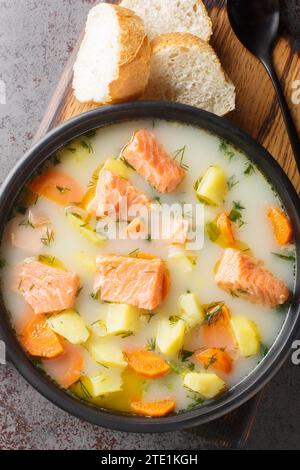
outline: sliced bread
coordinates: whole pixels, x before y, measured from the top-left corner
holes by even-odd
[[[201,0],[122,0],[120,5],[132,10],[144,20],[145,27],[147,35],[151,39],[161,34],[172,32],[189,32],[198,36],[205,41],[209,41],[212,34],[212,23],[204,5]]]
[[[194,35],[187,33],[169,33],[158,37],[152,41],[153,57],[152,55],[150,78],[142,99],[174,101],[198,107],[222,116],[235,108],[235,87],[223,70],[220,62],[215,52],[211,46]]]
[[[73,87],[75,96],[78,101],[84,103],[94,102],[103,104],[124,101],[139,96],[144,90],[149,77],[151,51],[151,47],[144,29],[143,21],[131,11],[122,7],[103,3],[92,8],[88,16],[84,36],[74,67]]]

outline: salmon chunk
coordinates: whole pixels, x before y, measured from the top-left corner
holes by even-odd
[[[184,177],[185,173],[183,169],[175,162],[165,149],[156,139],[154,134],[144,129],[136,131],[130,143],[122,150],[122,155],[126,160],[137,172],[139,174],[145,178],[151,186],[155,187],[158,191],[164,193],[173,191],[180,183]]]
[[[226,249],[220,262],[215,278],[218,285],[222,288],[237,296],[244,298],[252,302],[273,308],[286,302],[289,296],[289,291],[286,285],[267,270],[261,261],[256,260],[237,250],[230,248]]]
[[[116,216],[120,216],[121,204],[126,203],[125,214],[123,214],[124,208],[122,212],[122,219],[124,216],[124,220],[134,220],[135,214],[130,215],[130,209],[133,206],[147,206],[150,202],[146,195],[132,185],[125,179],[113,173],[109,170],[105,168],[102,168],[99,173],[95,197],[92,199],[87,208],[88,212],[94,216],[101,217],[110,214],[115,211]]]
[[[22,263],[17,266],[13,282],[13,289],[17,292],[23,295],[26,301],[32,308],[35,314],[46,313],[64,310],[73,307],[77,290],[79,286],[79,279],[76,273],[73,273],[47,265],[38,261],[34,258],[28,258]]]
[[[100,291],[101,299],[110,302],[128,304],[143,309],[152,310],[158,307],[163,299],[165,274],[166,270],[164,262],[160,258],[146,259],[108,255],[99,255],[96,259],[96,264],[99,271],[95,281],[94,288],[95,292]]]

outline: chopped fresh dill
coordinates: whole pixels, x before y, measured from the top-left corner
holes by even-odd
[[[151,351],[155,351],[156,347],[156,340],[153,336],[152,338],[148,338],[147,341],[147,350]]]
[[[157,196],[152,199],[160,205],[161,205],[161,200],[159,196]]]
[[[150,233],[149,233],[146,238],[147,241],[150,242],[152,241],[152,238]]]
[[[53,265],[54,261],[55,261],[55,257],[54,256],[52,257],[48,255],[40,255],[39,254],[38,259],[40,262]]]
[[[190,398],[192,398],[192,402],[187,406],[186,410],[190,410],[194,409],[199,406],[203,405],[205,401],[199,396],[195,396],[197,395],[194,396]]]
[[[136,249],[128,253],[128,256],[137,256],[140,250],[139,248]]]
[[[88,151],[89,154],[93,153],[93,149],[92,145],[90,141],[81,140],[80,143],[81,146]]]
[[[177,323],[181,318],[181,317],[177,315],[173,315],[169,317],[169,323],[172,325]]]
[[[81,378],[78,382],[79,383],[83,398],[87,400],[93,397],[91,395],[84,383],[83,382]]]
[[[233,175],[229,177],[227,182],[228,190],[232,190],[235,186],[239,184],[239,181],[235,175]]]
[[[147,318],[147,323],[151,323],[150,322],[155,315],[157,313],[153,312],[150,311],[144,314],[142,315]]]
[[[135,171],[135,168],[127,161],[123,155],[120,157],[120,161],[123,163],[129,168]]]
[[[32,220],[32,214],[30,210],[27,217],[27,218],[23,220],[19,223],[19,227],[20,226],[30,227],[34,229],[35,227]]]
[[[233,201],[233,207],[229,215],[230,220],[238,224],[239,228],[241,228],[245,223],[243,219],[242,211],[245,210],[245,206],[244,208],[239,201]]]
[[[225,156],[231,161],[235,156],[236,155],[230,143],[225,140],[223,140],[220,142],[219,149],[224,156]]]
[[[43,245],[48,246],[54,241],[54,231],[51,229],[50,229],[47,227],[45,235],[42,237],[40,239]]]
[[[68,147],[67,150],[72,153],[75,153],[76,152],[76,148],[70,147]]]
[[[184,146],[176,150],[173,154],[173,160],[178,160],[179,162],[180,167],[186,171],[190,170],[189,169],[189,166],[184,163],[183,161],[185,154],[186,149],[186,145],[184,145]]]
[[[182,361],[180,362],[185,362],[194,354],[192,353],[194,352],[190,351],[184,349],[181,349],[179,353],[178,358]]]
[[[71,189],[65,186],[62,186],[56,185],[56,189],[61,193],[63,194],[69,191],[71,191]]]
[[[78,297],[80,294],[83,288],[83,286],[79,286],[76,292],[75,297]]]
[[[247,162],[246,167],[243,173],[245,174],[243,175],[250,176],[255,172],[255,168],[253,164],[252,163],[248,163]]]
[[[92,292],[91,294],[90,292],[90,297],[94,300],[99,300],[99,292],[96,293]]]
[[[288,261],[295,262],[296,258],[296,257],[294,252],[290,252],[282,253],[271,252],[271,254],[283,260]]]
[[[216,302],[209,304],[205,309],[205,323],[209,325],[210,325],[220,318],[222,314],[222,309],[224,305],[224,302]]]
[[[134,334],[134,332],[130,330],[126,331],[123,331],[115,334],[115,336],[119,336],[124,339],[125,338],[130,337],[128,336],[133,336]]]
[[[209,367],[213,366],[213,365],[217,360],[217,355],[215,352],[209,359],[207,363],[204,366],[204,367],[207,371],[209,368]]]

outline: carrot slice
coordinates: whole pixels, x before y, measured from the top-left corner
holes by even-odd
[[[58,356],[63,353],[64,349],[58,335],[49,328],[46,316],[42,314],[38,314],[33,316],[20,333],[20,341],[24,348],[33,356],[48,358],[53,358]]]
[[[83,368],[84,364],[84,360],[79,347],[72,344],[64,340],[64,353],[55,359],[49,359],[43,361],[43,365],[46,372],[48,374],[60,385],[64,388],[69,388],[71,385],[79,380],[82,373]]]
[[[201,364],[207,369],[210,367],[228,374],[232,371],[232,359],[229,354],[222,350],[217,348],[207,348],[209,349],[204,349],[197,352],[194,355],[195,360]]]
[[[207,348],[220,348],[230,350],[234,350],[236,347],[236,343],[233,332],[231,328],[230,321],[231,317],[229,309],[225,306],[221,306],[219,310],[215,315],[211,316],[209,321],[203,324],[201,328],[204,346]],[[208,312],[209,315],[209,309]]]
[[[132,410],[139,414],[144,416],[155,417],[159,417],[164,416],[170,413],[174,410],[176,404],[174,400],[160,400],[162,401],[146,402],[140,401],[136,402],[132,402],[131,405]]]
[[[67,205],[71,203],[77,203],[81,201],[84,195],[84,192],[79,183],[79,182],[66,173],[54,170],[48,170],[35,178],[29,185],[29,189],[40,196],[42,196],[60,205]]]
[[[233,244],[235,240],[233,233],[232,226],[232,224],[228,216],[225,212],[222,212],[218,217],[216,222],[219,229],[225,241],[229,244]]]
[[[268,211],[268,217],[272,224],[275,237],[279,245],[285,245],[290,242],[293,235],[293,229],[290,221],[284,212],[277,208],[270,208]]]
[[[170,371],[170,367],[167,362],[157,355],[150,351],[144,350],[135,350],[126,352],[129,367],[135,372],[139,375],[149,378],[156,378],[161,377],[165,375]]]

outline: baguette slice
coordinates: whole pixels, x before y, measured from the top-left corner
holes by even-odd
[[[155,38],[152,42],[153,55],[151,61],[150,79],[142,99],[173,101],[195,106],[222,116],[235,108],[235,87],[223,70],[220,62],[215,52],[211,46],[194,35],[187,33],[169,33]]]
[[[124,101],[139,96],[144,90],[149,77],[151,46],[145,33],[142,20],[131,11],[118,6],[102,3],[91,9],[86,23],[85,34],[74,67],[73,87],[75,96],[78,101],[84,103],[96,103],[103,104]]]
[[[198,36],[205,41],[209,41],[212,34],[212,23],[204,5],[201,0],[123,0],[119,5],[132,10],[144,20],[147,35],[151,39],[161,34],[172,32],[189,32]]]

